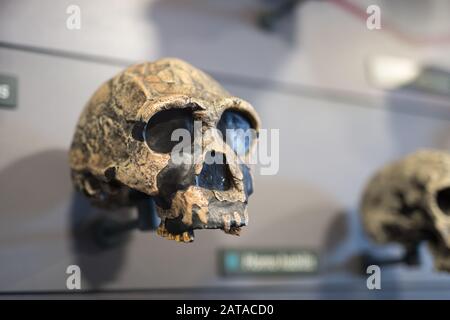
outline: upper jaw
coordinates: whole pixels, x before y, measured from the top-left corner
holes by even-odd
[[[190,242],[194,240],[194,229],[222,229],[226,233],[235,235],[239,235],[241,227],[248,225],[247,203],[239,201],[220,201],[215,198],[213,193],[208,190],[202,190],[198,187],[193,187],[189,192],[187,189],[186,193],[181,192],[172,204],[170,210],[173,215],[163,218],[157,232],[159,235],[171,240],[175,240],[181,242]],[[199,196],[200,193],[204,196],[209,195],[206,200],[206,207],[204,198],[193,203],[186,202],[186,197],[191,200]],[[183,207],[183,212],[178,212],[174,216],[173,212],[177,210],[177,206],[181,202],[189,207]]]

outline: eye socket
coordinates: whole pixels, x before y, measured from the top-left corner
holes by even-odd
[[[447,187],[437,192],[436,199],[438,205],[444,214],[449,215],[450,215],[450,187]]]
[[[236,110],[226,110],[222,115],[217,125],[217,127],[220,131],[222,133],[223,137],[230,146],[238,155],[242,155],[246,154],[249,150],[252,143],[255,138],[255,132],[253,128],[252,124],[248,117],[243,113]]]
[[[190,143],[193,143],[193,129],[194,125],[193,120],[192,110],[184,108],[185,109],[176,109],[164,110],[159,112],[153,116],[151,118],[146,125],[144,133],[144,137],[147,144],[152,150],[161,153],[167,153],[171,152],[174,146],[180,142],[179,140],[171,141],[172,133],[177,129],[184,129],[188,131],[190,135]]]

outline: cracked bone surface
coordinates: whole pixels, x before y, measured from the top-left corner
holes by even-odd
[[[103,84],[92,96],[81,115],[76,128],[69,156],[73,182],[76,187],[92,200],[95,205],[112,208],[124,206],[133,206],[149,197],[153,197],[162,223],[156,232],[165,238],[182,242],[191,242],[194,238],[194,229],[221,229],[230,234],[239,235],[240,228],[248,224],[247,203],[253,189],[250,168],[242,161],[254,148],[260,124],[259,118],[252,106],[247,102],[230,94],[208,75],[180,59],[166,58],[157,61],[133,65]],[[176,161],[171,150],[180,143],[191,148],[184,149],[181,158],[188,161]],[[182,129],[193,137],[189,141],[173,139],[172,135],[176,129]],[[248,129],[253,133],[243,137],[242,132]],[[222,160],[211,162],[210,158]],[[195,149],[200,151],[196,158]]]
[[[360,210],[364,228],[371,238],[379,243],[388,243],[392,242],[399,243],[406,248],[413,248],[423,241],[427,242],[433,255],[435,269],[450,272],[450,153],[436,150],[421,150],[387,165],[375,174],[368,183],[362,197]]]

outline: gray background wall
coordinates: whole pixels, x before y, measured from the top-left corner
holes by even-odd
[[[450,297],[450,279],[448,275],[434,272],[426,248],[421,251],[425,264],[417,268],[395,267],[383,269],[383,290],[376,292],[366,290],[366,278],[354,274],[353,257],[369,245],[358,225],[357,207],[361,189],[374,170],[387,162],[423,147],[448,148],[450,131],[450,103],[448,99],[420,93],[387,92],[375,88],[366,80],[365,65],[371,55],[395,55],[444,68],[450,65],[448,44],[416,44],[400,39],[387,30],[369,31],[362,20],[328,2],[308,2],[300,7],[271,34],[258,29],[253,21],[263,1],[179,1],[0,1],[0,73],[17,76],[19,83],[18,105],[14,110],[0,109],[0,292],[44,292],[65,290],[66,267],[71,264],[81,265],[84,289],[106,289],[105,295],[118,295],[117,290],[129,290],[127,296],[152,297],[295,297],[308,298],[331,297],[414,297],[419,298]],[[216,231],[197,232],[195,243],[182,246],[149,233],[134,233],[126,247],[104,252],[97,251],[73,236],[73,227],[98,211],[72,192],[67,161],[67,152],[78,116],[93,91],[129,63],[156,59],[165,56],[180,57],[209,72],[234,94],[251,102],[259,112],[264,128],[280,128],[280,170],[276,176],[256,176],[256,191],[250,202],[251,224],[238,239]],[[320,254],[322,268],[318,275],[292,278],[222,278],[218,273],[217,253],[220,248],[311,248]],[[449,31],[448,2],[432,1],[428,3],[399,1],[378,1],[384,17],[393,19],[398,27],[419,38]],[[66,9],[72,3],[81,7],[81,30],[68,30]],[[367,1],[352,1],[364,7]]]

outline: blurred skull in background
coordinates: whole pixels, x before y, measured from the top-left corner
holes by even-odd
[[[416,247],[421,241],[427,241],[434,257],[435,267],[439,270],[450,272],[450,154],[442,151],[428,150],[422,150],[384,167],[369,181],[362,198],[361,209],[363,224],[369,235],[378,243],[396,242],[402,244],[406,249]]]

